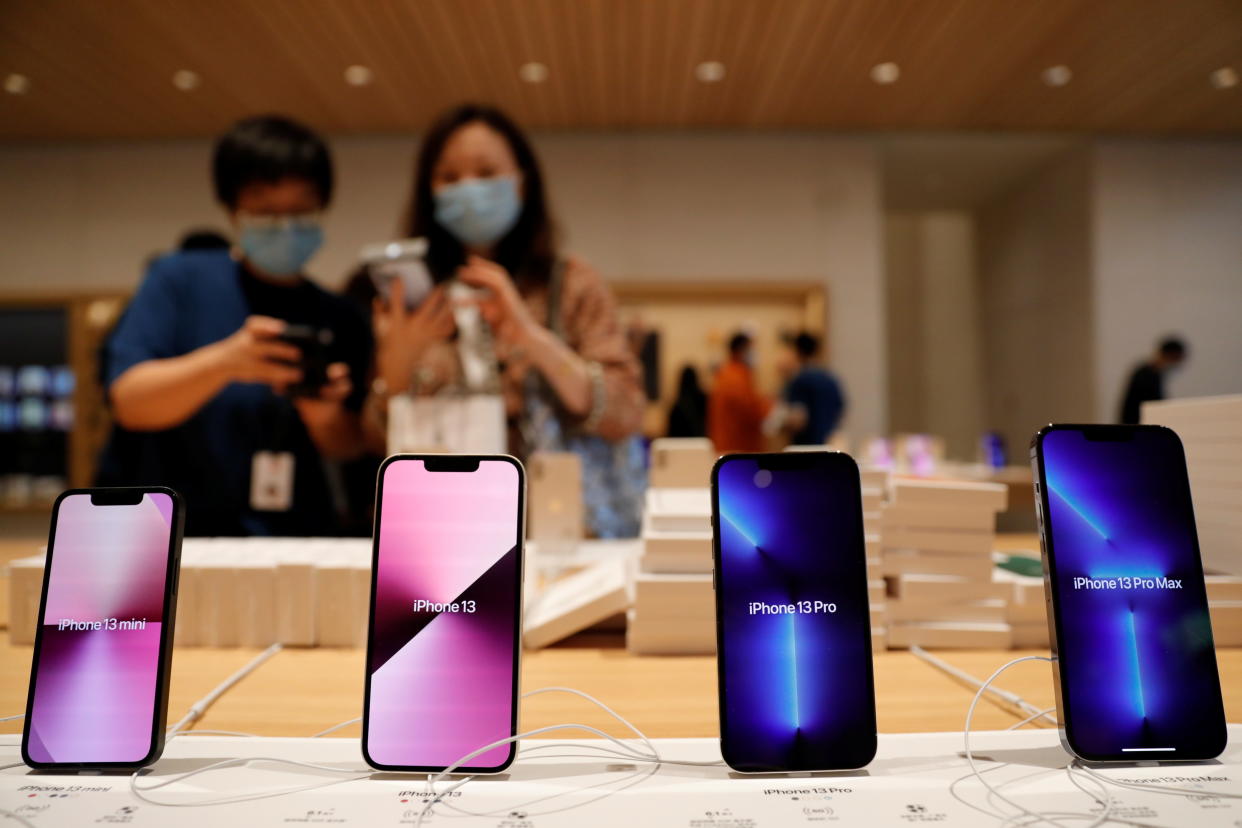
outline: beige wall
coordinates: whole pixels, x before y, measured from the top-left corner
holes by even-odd
[[[858,436],[887,428],[887,410],[879,166],[871,140],[808,134],[581,134],[561,133],[537,136],[569,250],[585,256],[611,279],[809,279],[826,285],[829,293],[829,349],[852,403],[845,428]],[[190,225],[223,225],[208,186],[208,141],[171,141],[0,148],[0,291],[27,288],[133,288],[145,257],[167,247]],[[415,141],[413,137],[344,137],[333,141],[339,172],[339,191],[326,226],[329,241],[311,268],[327,284],[337,284],[350,269],[360,245],[393,237],[409,184]]]
[[[1076,148],[1052,160],[975,212],[983,331],[984,371],[988,426],[1004,434],[1013,462],[1024,463],[1030,436],[1046,422],[1087,422],[1093,417],[1095,394],[1091,333],[1094,315],[1091,287],[1090,151]]]
[[[975,230],[972,216],[966,211],[895,212],[886,215],[885,232],[890,426],[894,432],[935,433],[944,437],[949,457],[973,461],[984,420],[982,333],[975,256]]]
[[[1154,341],[1170,332],[1186,336],[1192,350],[1190,362],[1166,383],[1169,396],[1191,397],[1242,392],[1242,142],[1181,142],[1153,141],[1101,141],[1094,150],[1093,191],[1093,292],[1095,309],[1094,351],[1097,390],[1094,413],[1103,421],[1115,418],[1123,384],[1133,364],[1151,351]]]
[[[1181,331],[1193,345],[1193,361],[1169,385],[1174,396],[1242,391],[1242,322],[1242,142],[1104,140],[1059,155],[974,211],[904,214],[884,220],[876,138],[803,133],[556,133],[537,136],[567,244],[613,279],[810,279],[828,286],[830,352],[852,403],[846,430],[858,437],[892,427],[945,433],[958,454],[970,455],[978,430],[997,426],[1020,457],[1031,431],[1051,419],[1112,419],[1124,372],[1166,331]],[[207,141],[172,141],[0,147],[0,291],[41,288],[133,288],[145,257],[169,246],[187,226],[224,224],[209,194]],[[411,135],[336,138],[339,186],[324,250],[312,264],[324,283],[337,284],[351,268],[360,245],[394,236],[408,187],[416,141]],[[976,272],[978,309],[972,312],[966,274]]]

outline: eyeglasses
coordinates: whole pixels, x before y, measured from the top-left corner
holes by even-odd
[[[322,217],[321,211],[287,214],[259,214],[238,212],[238,223],[244,227],[262,230],[270,230],[291,228],[305,228],[319,225]]]

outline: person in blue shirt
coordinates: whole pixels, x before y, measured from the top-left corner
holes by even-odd
[[[834,375],[819,362],[820,339],[804,330],[786,342],[791,352],[792,364],[788,370],[792,376],[785,387],[782,396],[787,408],[784,423],[785,430],[790,433],[792,443],[800,445],[817,445],[826,443],[839,426],[846,404],[840,384]]]
[[[304,275],[304,266],[322,244],[320,216],[331,200],[334,172],[328,146],[308,128],[284,117],[264,116],[241,120],[216,142],[213,163],[214,192],[227,213],[234,233],[234,249],[181,251],[154,260],[130,304],[103,347],[101,369],[115,429],[100,461],[99,485],[168,485],[186,496],[186,532],[201,535],[318,535],[335,533],[342,504],[329,484],[330,462],[356,457],[363,449],[360,415],[372,353],[371,334],[364,317],[346,300],[323,289]],[[312,370],[310,349],[319,353],[320,370]],[[302,338],[292,339],[295,324]]]

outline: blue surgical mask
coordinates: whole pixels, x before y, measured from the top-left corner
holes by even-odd
[[[522,204],[515,175],[481,179],[469,179],[438,189],[435,193],[435,220],[467,247],[484,247],[494,244],[506,235],[516,224],[522,211]]]
[[[323,233],[318,220],[304,219],[274,221],[241,219],[238,243],[246,259],[265,274],[280,279],[291,279],[298,276],[307,262],[318,250],[323,242]]]

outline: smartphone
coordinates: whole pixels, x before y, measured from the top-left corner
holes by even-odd
[[[301,351],[301,358],[297,365],[302,371],[301,381],[286,388],[286,393],[292,397],[317,397],[327,381],[327,367],[330,362],[329,350],[334,340],[334,335],[331,329],[321,328],[303,324],[288,324],[285,329],[277,338],[282,341],[296,346]]]
[[[439,772],[474,750],[516,734],[520,648],[525,491],[525,471],[516,458],[500,455],[407,454],[388,457],[378,471],[363,721],[362,752],[368,764],[380,770]],[[517,748],[511,743],[482,754],[460,769],[464,773],[497,773],[510,766]]]
[[[170,489],[158,487],[76,489],[64,492],[54,502],[21,749],[23,761],[33,768],[67,770],[141,767],[157,760],[163,751],[184,509],[180,495]]]
[[[712,469],[711,485],[721,753],[727,765],[739,772],[760,773],[854,769],[868,764],[876,753],[877,740],[866,565],[859,469],[850,456],[832,451],[725,455]]]
[[[1226,744],[1226,724],[1184,452],[1175,432],[1160,426],[1050,425],[1038,432],[1032,443],[1035,491],[1054,664],[1054,675],[1062,744],[1073,754],[1087,761],[1198,760],[1219,756]]]
[[[399,280],[402,284],[405,308],[410,311],[417,307],[433,289],[434,281],[425,263],[427,244],[424,238],[414,238],[364,246],[360,252],[360,257],[378,293],[386,303],[390,299],[393,280]]]

